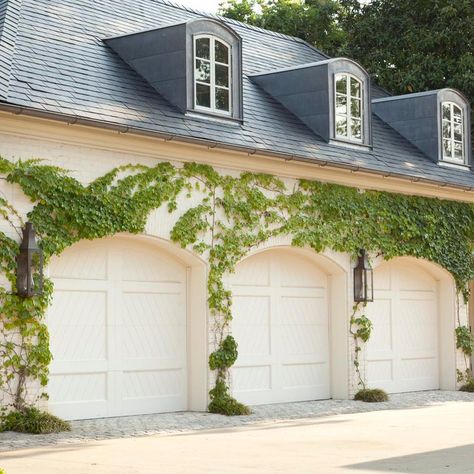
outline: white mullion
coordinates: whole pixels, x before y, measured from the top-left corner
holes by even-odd
[[[215,38],[211,36],[210,41],[210,73],[211,71],[210,80],[210,85],[211,89],[210,94],[210,100],[211,110],[214,111],[216,110],[215,105]]]
[[[346,111],[347,119],[346,117],[347,125],[347,135],[348,139],[352,139],[351,124],[351,95],[350,86],[351,76],[347,74],[346,77],[347,78],[346,83],[346,101],[347,107]]]
[[[198,37],[194,36],[193,39],[193,78],[194,100],[194,106],[195,110],[198,107],[197,102],[197,80],[196,76],[197,56],[197,43]]]
[[[456,159],[456,154],[454,151],[454,104],[451,102],[449,105],[449,109],[451,112],[451,158],[452,160]]]
[[[228,53],[227,57],[228,63],[227,67],[228,75],[228,92],[227,90],[229,108],[228,113],[232,113],[232,92],[231,94],[232,86],[232,79],[231,58],[231,49],[230,45],[226,45]]]

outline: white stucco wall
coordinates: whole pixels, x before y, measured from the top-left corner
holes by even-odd
[[[290,189],[295,182],[293,178],[301,177],[402,192],[413,190],[414,184],[362,175],[356,176],[344,171],[335,172],[321,168],[272,160],[189,145],[165,143],[161,140],[122,136],[110,132],[98,131],[29,119],[4,116],[0,115],[0,156],[11,160],[39,158],[48,163],[68,169],[73,177],[86,184],[117,166],[137,163],[152,166],[161,161],[170,161],[178,166],[184,161],[197,161],[217,165],[219,172],[237,174],[239,169],[271,172],[284,178]],[[352,305],[352,269],[349,255],[327,252],[325,256],[341,269],[332,273],[333,311],[345,311],[346,319],[337,325],[333,337],[342,341],[338,351],[333,353],[334,373],[337,377],[332,388],[335,398],[347,398],[357,391],[357,381],[353,367],[353,339],[347,331]],[[146,234],[168,240],[170,231],[181,212],[194,205],[200,197],[196,193],[192,198],[179,201],[179,211],[170,215],[165,208],[154,211],[150,216],[146,228]],[[0,191],[24,217],[33,207],[18,187],[0,180]],[[428,195],[444,194],[454,199],[465,198],[467,193],[420,185],[420,193]],[[214,349],[214,333],[210,330],[212,323],[208,318],[208,353]],[[0,229],[15,238],[14,230],[1,220]],[[269,242],[266,247],[288,245],[290,241],[283,239]],[[463,324],[467,321],[467,307],[461,304],[460,317]],[[458,352],[456,359],[457,367],[464,371],[464,357]],[[212,375],[206,376],[206,387],[212,387]],[[364,351],[361,355],[361,370],[364,374]],[[202,406],[202,399],[195,406]],[[474,199],[469,193],[468,200]],[[206,282],[200,281],[201,286]]]

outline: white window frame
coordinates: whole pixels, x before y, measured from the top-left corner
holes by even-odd
[[[466,164],[465,138],[465,117],[464,108],[460,105],[451,101],[443,101],[440,108],[441,122],[441,151],[442,161],[458,164]],[[458,108],[461,112],[461,142],[454,139],[454,107]],[[448,105],[450,108],[450,119],[449,121],[451,130],[450,139],[445,139],[443,132],[443,122],[449,122],[443,116],[443,108]],[[457,159],[454,154],[454,143],[461,143],[462,157]],[[451,144],[451,156],[445,155],[444,144],[444,140],[449,140]]]
[[[357,143],[364,143],[364,127],[365,123],[364,110],[364,81],[360,78],[350,73],[344,72],[339,72],[334,75],[334,137],[337,139],[349,141]],[[346,92],[347,106],[346,114],[347,126],[347,135],[338,135],[337,130],[337,115],[343,115],[341,114],[337,114],[337,101],[336,99],[338,94],[337,89],[337,80],[344,76],[347,76]],[[351,123],[352,118],[358,119],[358,117],[352,117],[351,112],[350,103],[352,98],[360,100],[361,113],[360,117],[361,125],[361,136],[360,138],[352,136]],[[350,80],[351,78],[355,79],[360,85],[360,89],[361,93],[360,98],[351,96],[350,87]]]
[[[230,44],[218,37],[206,34],[201,34],[193,36],[193,76],[194,110],[200,111],[211,112],[217,114],[228,116],[232,115],[232,62],[232,48]],[[197,40],[205,38],[209,39],[210,49],[209,61],[210,63],[210,84],[202,82],[196,80],[196,60],[199,59],[207,60],[204,58],[197,58],[196,54],[197,50],[196,45]],[[216,64],[219,65],[227,66],[229,71],[229,84],[228,88],[221,86],[217,86],[215,82],[215,68]],[[205,107],[197,104],[197,84],[199,83],[203,85],[210,86],[210,107]],[[229,110],[227,111],[221,109],[217,109],[215,105],[216,101],[216,88],[228,90],[229,104]],[[215,60],[215,44],[216,40],[227,47],[228,51],[228,64],[220,63]]]

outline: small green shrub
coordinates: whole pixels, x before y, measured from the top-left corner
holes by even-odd
[[[354,395],[354,400],[366,402],[371,403],[385,402],[389,400],[389,397],[385,391],[380,389],[361,389]]]
[[[468,382],[461,386],[459,390],[465,392],[474,392],[474,379],[472,379],[468,381]]]
[[[229,395],[227,386],[223,380],[218,380],[214,388],[209,392],[211,400],[208,407],[209,412],[229,416],[249,415],[253,412],[247,406],[237,401],[236,399]]]
[[[6,471],[4,469],[0,468],[0,474],[6,474]]]
[[[64,431],[70,431],[71,427],[70,423],[62,420],[59,418],[46,412],[41,411],[36,408],[33,407],[20,411],[11,412],[3,417],[0,427],[0,431],[13,431],[34,434],[43,434],[56,433]]]

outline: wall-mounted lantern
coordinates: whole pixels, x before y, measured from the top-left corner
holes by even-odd
[[[23,297],[29,297],[38,296],[43,294],[43,253],[36,241],[35,231],[31,222],[27,222],[23,232],[23,239],[20,245],[20,252],[17,258],[17,295]]]
[[[374,300],[373,289],[373,271],[369,263],[367,254],[365,250],[361,249],[359,252],[357,265],[354,269],[354,302],[371,302]]]

